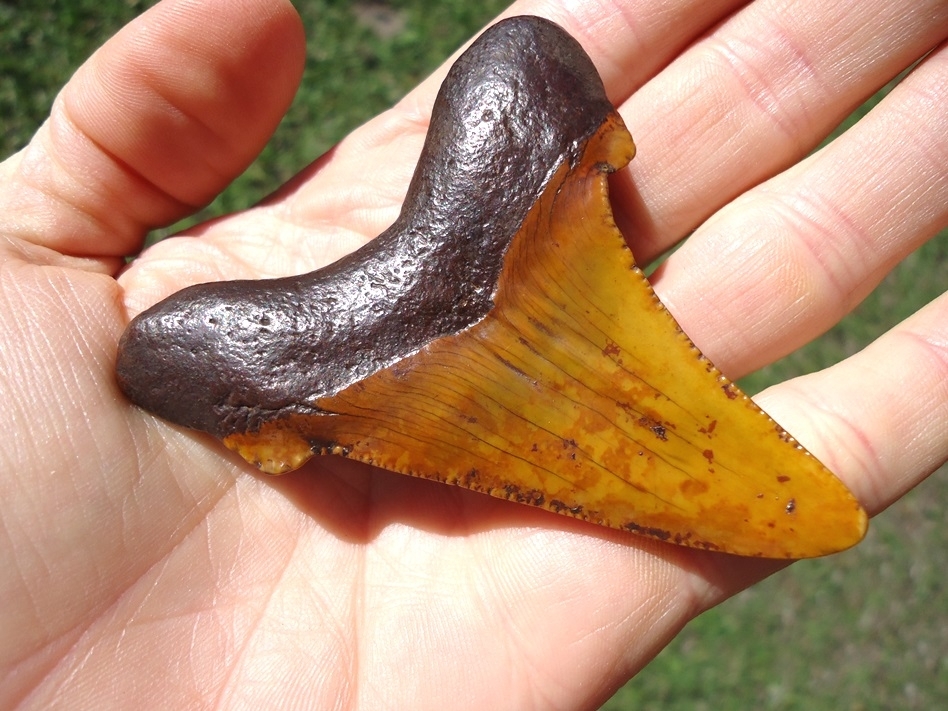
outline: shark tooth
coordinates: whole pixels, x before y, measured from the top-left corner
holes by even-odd
[[[657,298],[613,221],[607,176],[633,158],[634,144],[586,53],[561,27],[540,18],[519,16],[492,26],[458,59],[441,88],[423,151],[400,216],[384,234],[330,266],[299,277],[195,285],[168,298],[134,319],[119,343],[118,384],[134,403],[172,422],[210,433],[263,471],[276,474],[296,469],[316,453],[342,455],[397,472],[432,479],[681,545],[748,556],[796,558],[826,555],[858,543],[866,531],[867,515],[843,484],[704,357]]]

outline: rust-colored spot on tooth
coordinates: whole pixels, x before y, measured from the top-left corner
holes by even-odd
[[[717,420],[711,420],[706,427],[699,428],[699,432],[707,435],[710,437],[713,433],[717,425]]]
[[[681,482],[680,487],[681,492],[684,497],[696,497],[706,494],[710,486],[709,482],[699,479],[688,479]]]
[[[620,355],[621,351],[617,345],[613,342],[607,340],[606,346],[602,350],[602,355],[606,357],[610,357]]]

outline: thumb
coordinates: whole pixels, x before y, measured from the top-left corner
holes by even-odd
[[[56,99],[50,117],[27,147],[10,159],[0,172],[0,233],[70,254],[106,258],[120,257],[138,250],[147,230],[183,218],[211,200],[256,157],[282,118],[299,84],[305,55],[305,42],[299,17],[288,0],[164,0],[135,20],[95,53],[78,71]]]

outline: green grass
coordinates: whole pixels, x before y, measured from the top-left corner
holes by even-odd
[[[932,709],[948,705],[948,591],[945,584],[948,556],[940,502],[948,501],[948,470],[944,469],[872,523],[867,540],[855,549],[830,559],[797,564],[695,620],[657,659],[606,703],[603,709],[748,709],[811,710]],[[330,0],[297,0],[309,37],[307,68],[299,96],[262,157],[199,217],[217,215],[253,204],[324,151],[355,126],[392,104],[507,2],[403,0],[362,4]],[[0,4],[0,152],[4,157],[22,146],[46,115],[55,93],[76,66],[117,28],[153,3],[142,0],[52,0],[42,3]],[[945,290],[948,264],[948,233],[944,233],[904,261],[862,305],[822,338],[741,382],[751,393],[792,376],[822,368],[853,353]]]

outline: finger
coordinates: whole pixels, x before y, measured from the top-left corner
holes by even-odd
[[[731,377],[739,377],[789,352],[822,333],[862,300],[892,267],[948,223],[948,113],[944,112],[948,83],[948,46],[930,56],[854,128],[810,159],[743,196],[706,223],[663,266],[654,282],[657,292],[698,346]]]
[[[249,0],[237,4],[165,0],[131,23],[84,64],[55,101],[51,115],[29,146],[15,156],[5,169],[6,185],[0,193],[0,231],[73,255],[120,256],[136,251],[147,229],[179,219],[209,201],[248,165],[263,146],[290,102],[303,68],[304,42],[298,16],[287,0]]]
[[[755,399],[793,432],[796,438],[842,478],[872,514],[880,512],[948,460],[948,294],[944,295],[857,354],[831,368],[772,387]]]
[[[695,45],[628,100],[620,109],[638,144],[637,159],[613,183],[617,219],[641,263],[648,261],[671,246],[726,202],[804,156],[846,116],[877,89],[948,36],[948,5],[941,0],[922,0],[908,4],[873,0],[855,3],[825,3],[820,0],[801,0],[787,4],[760,0],[743,9]]]

